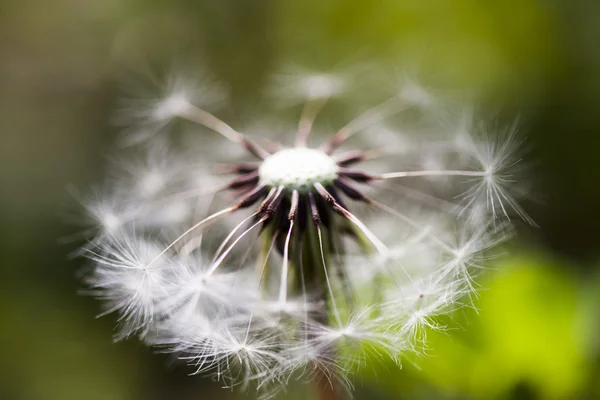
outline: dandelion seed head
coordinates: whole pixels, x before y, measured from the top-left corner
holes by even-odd
[[[118,340],[137,335],[163,352],[174,353],[198,374],[212,374],[229,386],[253,386],[272,395],[294,376],[331,381],[351,389],[353,372],[377,359],[390,359],[400,364],[404,354],[424,347],[428,330],[443,328],[437,318],[462,306],[477,292],[476,275],[483,270],[491,248],[509,236],[508,216],[514,212],[526,218],[513,193],[515,129],[503,140],[490,141],[474,134],[479,128],[470,115],[448,129],[435,125],[443,101],[410,80],[399,93],[359,113],[315,147],[309,138],[318,115],[327,112],[328,99],[348,93],[348,75],[311,73],[278,80],[277,92],[285,100],[305,99],[292,145],[240,132],[203,108],[213,96],[209,88],[203,95],[191,80],[170,78],[161,97],[141,101],[131,114],[148,129],[144,139],[145,156],[133,161],[122,161],[96,200],[85,202],[93,226],[86,231],[88,242],[82,250],[93,264],[86,281],[93,294],[105,301],[106,312],[118,314]],[[154,135],[173,119],[184,119],[204,127],[201,140],[189,125],[185,133],[185,152],[177,151],[168,134]],[[397,128],[391,120],[416,107],[421,115],[416,126]],[[447,136],[429,141],[431,132],[448,132]],[[208,128],[216,140],[205,140]],[[264,131],[277,132],[276,127],[261,127]]]

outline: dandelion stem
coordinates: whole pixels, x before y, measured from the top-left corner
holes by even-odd
[[[317,396],[318,400],[341,400],[342,398],[338,385],[329,378],[325,372],[318,369],[316,379]]]

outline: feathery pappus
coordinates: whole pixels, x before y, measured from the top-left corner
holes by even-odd
[[[135,336],[191,364],[194,373],[215,375],[228,385],[252,385],[267,396],[282,390],[292,378],[313,377],[324,398],[339,398],[352,387],[352,373],[377,358],[400,362],[405,354],[418,352],[425,344],[427,330],[442,328],[436,318],[468,303],[476,288],[476,275],[485,262],[486,252],[509,236],[512,213],[531,223],[515,198],[524,194],[515,177],[519,147],[515,126],[493,136],[466,111],[449,124],[444,117],[445,101],[412,81],[318,141],[313,131],[318,116],[326,113],[329,104],[349,92],[350,78],[334,74],[307,74],[300,76],[279,76],[272,92],[292,107],[302,104],[291,144],[273,137],[274,123],[269,140],[237,130],[207,110],[224,92],[173,77],[167,83],[163,97],[128,102],[125,114],[132,124],[127,141],[143,155],[122,158],[105,185],[85,204],[94,227],[89,229],[89,241],[80,251],[91,261],[84,279],[93,294],[104,301],[106,312],[118,314],[117,340]],[[198,124],[188,129],[183,147],[168,132],[177,122]],[[404,115],[410,116],[411,129],[395,128]]]

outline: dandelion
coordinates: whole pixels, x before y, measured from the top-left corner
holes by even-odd
[[[144,145],[148,155],[131,163],[120,162],[119,173],[111,178],[104,196],[86,204],[98,228],[82,251],[92,263],[86,279],[94,294],[106,301],[106,312],[119,314],[118,339],[138,335],[142,340],[191,364],[193,373],[214,374],[228,385],[255,386],[265,397],[285,388],[290,379],[311,378],[321,399],[340,399],[352,388],[352,374],[376,358],[400,363],[404,354],[419,351],[425,344],[427,330],[443,328],[436,318],[466,304],[477,288],[475,278],[488,250],[507,237],[508,218],[512,211],[529,221],[511,193],[514,134],[502,135],[506,142],[485,143],[486,134],[478,137],[475,123],[459,121],[460,130],[429,142],[411,138],[392,151],[380,147],[393,130],[390,116],[415,110],[424,115],[444,102],[411,81],[395,95],[362,112],[315,147],[308,146],[313,125],[333,96],[340,96],[349,84],[342,76],[315,74],[290,80],[279,89],[288,97],[305,97],[293,145],[262,146],[257,139],[244,134],[202,108],[200,94],[173,78],[165,98],[141,102],[151,108],[135,112],[144,128],[153,123]],[[209,129],[234,148],[243,149],[249,157],[241,161],[221,151],[214,153],[204,131],[192,154],[165,147],[165,138],[155,134],[173,119],[188,120]],[[352,138],[363,136],[364,150],[351,147]],[[217,153],[216,169],[204,161]],[[413,168],[421,164],[436,166],[429,169]]]

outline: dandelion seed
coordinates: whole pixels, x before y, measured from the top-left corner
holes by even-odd
[[[227,96],[223,86],[213,81],[208,74],[199,72],[196,67],[193,72],[180,68],[173,68],[175,72],[169,75],[165,82],[157,83],[158,79],[153,76],[146,77],[151,86],[134,87],[129,89],[130,95],[124,100],[117,118],[117,123],[128,127],[128,134],[122,142],[127,145],[136,145],[153,137],[162,130],[168,127],[171,120],[186,114],[193,106],[215,107],[222,103]]]
[[[326,101],[330,98],[340,96],[349,90],[348,73],[330,73],[309,71],[301,67],[289,66],[287,72],[275,75],[271,86],[269,89],[269,94],[278,99],[283,99],[290,103],[301,103],[308,100],[309,102],[321,99]]]
[[[160,251],[160,246],[136,238],[122,234],[98,244],[95,249],[86,249],[86,255],[97,265],[88,280],[90,286],[99,297],[107,300],[107,313],[116,312],[120,314],[121,331],[116,338],[123,338],[139,332],[142,336],[146,334],[156,316],[156,307],[159,301],[169,295],[166,288],[168,279],[173,270],[169,259],[164,259],[157,263],[151,262]]]

